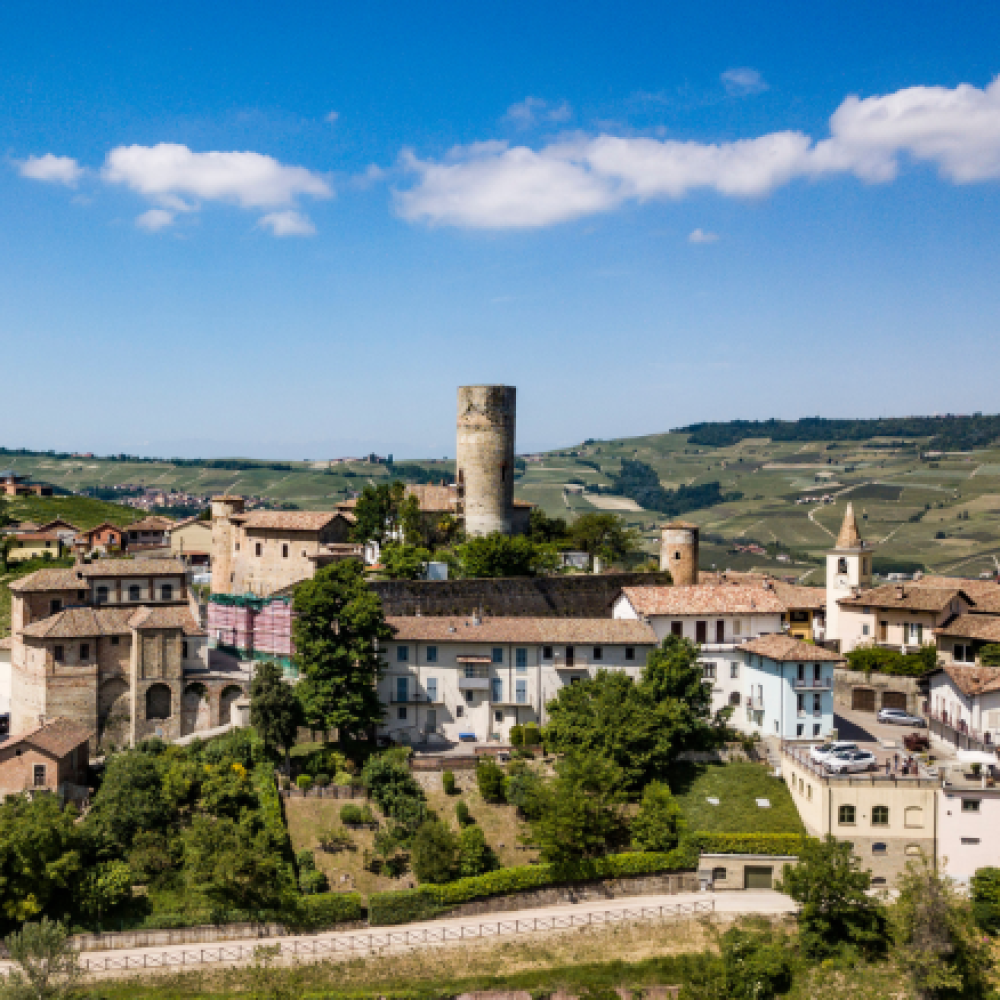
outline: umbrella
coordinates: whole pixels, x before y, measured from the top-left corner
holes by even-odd
[[[995,752],[991,752],[959,749],[957,752],[957,756],[960,762],[964,763],[997,764],[998,760]]]

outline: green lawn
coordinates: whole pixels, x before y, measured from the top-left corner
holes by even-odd
[[[737,762],[724,765],[704,765],[678,764],[671,772],[669,780],[673,792],[680,802],[690,831],[728,833],[780,833],[803,834],[804,829],[785,782],[771,776],[767,768],[759,764]],[[756,798],[769,799],[771,808],[759,808]],[[720,804],[716,806],[706,801],[710,797],[718,798]]]

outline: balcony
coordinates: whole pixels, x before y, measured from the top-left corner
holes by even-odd
[[[764,709],[764,701],[762,696],[758,695],[751,695],[746,697],[745,703],[747,708],[752,710],[759,711]]]
[[[590,665],[588,658],[581,656],[575,656],[568,658],[561,654],[557,654],[549,661],[543,661],[543,665],[550,665],[557,670],[574,670],[587,669]],[[604,661],[597,661],[602,666]]]
[[[472,676],[472,677],[460,675],[458,678],[458,686],[460,691],[490,691],[491,683],[489,676]]]
[[[832,690],[833,686],[833,678],[796,678],[792,680],[794,689],[809,689]]]
[[[404,697],[400,697],[395,693],[390,699],[390,704],[397,705],[426,704],[436,705],[437,704],[442,704],[444,699],[439,695],[433,698],[425,693],[415,692],[411,692]]]

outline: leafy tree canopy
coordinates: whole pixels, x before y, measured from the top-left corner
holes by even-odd
[[[906,676],[920,676],[937,666],[937,650],[935,644],[931,643],[921,647],[917,652],[904,654],[896,650],[872,646],[857,647],[845,654],[850,669],[861,671]]]
[[[382,719],[383,709],[376,692],[376,684],[383,666],[375,645],[391,639],[392,631],[385,621],[381,601],[365,583],[363,566],[357,560],[346,560],[319,569],[313,578],[298,585],[294,601],[295,619],[293,632],[298,659],[303,675],[297,687],[306,720],[312,725],[328,729],[336,728],[342,737],[358,734],[376,725]]]
[[[637,549],[639,544],[639,534],[637,530],[627,527],[621,518],[611,513],[590,512],[580,515],[569,528],[570,539],[573,546],[593,557],[597,556],[609,562],[619,560]]]
[[[387,543],[381,547],[380,561],[384,574],[391,579],[418,579],[423,575],[426,565],[432,558],[429,550],[420,546],[398,543]]]
[[[405,494],[405,485],[401,480],[391,482],[365,486],[354,507],[355,523],[352,528],[352,536],[355,541],[365,542],[374,540],[380,542],[393,535],[400,528],[400,516]]]
[[[530,511],[528,538],[533,542],[537,544],[562,543],[568,541],[569,536],[566,519],[558,517],[549,517],[541,507],[535,507]]]
[[[434,819],[429,819],[420,826],[413,841],[411,856],[411,863],[418,880],[423,883],[443,883],[453,880],[460,870],[459,841],[448,825]]]
[[[532,576],[547,569],[554,569],[557,561],[555,551],[549,547],[537,545],[526,536],[507,536],[497,532],[487,535],[473,538],[458,546],[456,550],[464,575],[475,578]]]
[[[659,782],[652,782],[644,788],[639,810],[631,823],[630,833],[633,844],[641,850],[652,852],[669,852],[677,846],[684,824],[682,811],[667,785]]]
[[[250,721],[260,735],[268,752],[280,747],[285,750],[287,763],[288,754],[295,741],[301,716],[301,705],[292,687],[284,680],[281,668],[272,661],[256,664],[250,692]]]

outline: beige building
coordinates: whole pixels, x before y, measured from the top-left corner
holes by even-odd
[[[11,540],[7,555],[7,562],[11,563],[22,562],[37,558],[59,558],[63,553],[63,543],[59,535],[52,531],[29,531],[15,534]]]
[[[185,566],[174,559],[106,559],[65,569],[44,569],[12,583],[11,730],[24,731],[57,716],[71,720],[95,734],[94,745],[101,740],[121,745],[155,735],[168,739],[228,722],[232,703],[247,694],[248,678],[242,671],[210,665],[206,638],[187,590]]]
[[[781,770],[809,835],[822,838],[829,834],[850,844],[862,867],[871,870],[875,887],[891,886],[910,858],[924,854],[933,860],[937,855],[937,808],[939,780],[925,777],[875,774],[832,776],[808,759],[808,751],[784,748],[781,759]]]
[[[188,564],[209,562],[212,548],[212,522],[195,516],[175,523],[169,530],[169,544],[171,557],[182,559]]]

